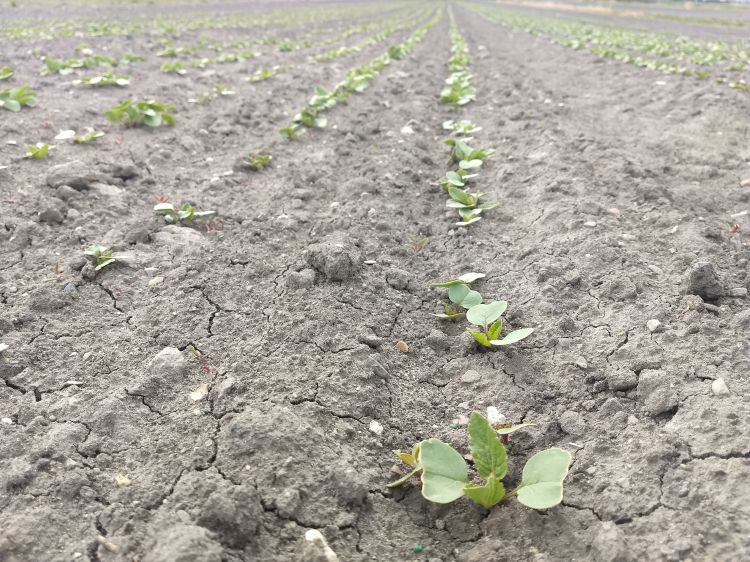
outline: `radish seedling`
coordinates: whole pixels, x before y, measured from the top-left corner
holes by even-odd
[[[0,81],[2,81],[10,79],[14,74],[14,73],[13,69],[7,66],[0,68]]]
[[[559,504],[563,498],[563,482],[568,472],[571,456],[568,452],[558,448],[551,448],[533,455],[523,468],[521,484],[507,494],[502,481],[507,474],[508,466],[506,448],[498,437],[497,429],[483,416],[476,411],[471,414],[468,425],[469,445],[477,474],[483,481],[480,486],[469,479],[467,464],[462,455],[451,446],[436,438],[424,440],[414,445],[411,452],[393,451],[401,460],[414,469],[406,475],[387,486],[399,487],[413,477],[419,476],[422,483],[422,494],[425,499],[438,503],[450,503],[465,495],[470,499],[486,508],[491,508],[507,497],[516,496],[523,505],[535,509],[549,509]]]
[[[269,69],[264,67],[258,70],[250,76],[246,78],[247,81],[252,82],[258,82],[266,80],[277,74],[280,66],[275,66]]]
[[[25,85],[15,89],[0,90],[0,106],[11,111],[16,112],[20,111],[23,106],[34,108],[37,104],[36,94],[27,88],[29,87]]]
[[[208,217],[216,215],[216,211],[197,211],[195,207],[187,203],[182,204],[179,208],[170,203],[163,202],[158,204],[154,207],[154,211],[159,214],[164,216],[165,221],[169,224],[174,224],[178,223],[189,222],[195,219]]]
[[[100,244],[90,244],[84,248],[84,255],[94,259],[95,271],[99,271],[105,267],[114,263],[118,260],[118,257],[113,254],[112,250],[107,247]]]
[[[92,77],[86,77],[73,81],[73,84],[95,87],[108,87],[115,86],[124,87],[129,85],[129,81],[128,77],[115,75],[113,71],[110,70],[101,75]]]
[[[54,148],[54,145],[50,145],[46,143],[39,142],[33,145],[25,145],[25,154],[24,158],[35,159],[42,159],[46,157],[50,149]]]
[[[270,165],[270,161],[272,160],[272,156],[267,154],[251,154],[244,157],[242,163],[242,167],[254,170],[255,171],[259,171],[266,167]]]
[[[480,192],[470,193],[452,185],[448,185],[447,190],[450,197],[446,203],[446,207],[457,209],[462,220],[456,224],[460,226],[467,226],[480,220],[480,215],[483,211],[495,208],[498,204],[489,202],[481,202],[480,199],[484,194]]]
[[[440,98],[440,103],[449,103],[456,107],[465,105],[476,99],[476,89],[470,85],[472,75],[467,72],[455,72],[446,81],[446,87],[441,91]]]
[[[85,144],[96,140],[106,135],[103,132],[97,131],[92,128],[87,128],[87,132],[83,135],[77,134],[73,135],[72,139],[76,143],[81,144]]]
[[[151,127],[159,127],[163,122],[174,126],[175,121],[170,112],[175,109],[171,106],[162,104],[153,100],[134,101],[130,100],[125,100],[104,114],[110,122],[115,123],[121,122],[130,127],[134,127],[144,125]]]
[[[293,140],[298,139],[299,135],[304,134],[305,130],[301,128],[301,125],[297,123],[293,123],[285,127],[280,129],[279,132],[281,135],[289,140]]]
[[[470,136],[462,139],[456,139],[450,138],[444,140],[444,143],[452,147],[450,158],[451,162],[461,165],[463,161],[465,167],[476,168],[480,167],[483,161],[495,154],[493,149],[472,148],[468,143],[473,140]],[[480,163],[473,162],[478,160]]]
[[[145,61],[145,57],[136,54],[128,53],[123,55],[120,59],[120,64],[130,64],[134,62],[140,62]]]
[[[504,338],[500,338],[503,327],[502,314],[507,310],[507,301],[495,301],[487,304],[478,304],[469,308],[466,313],[466,318],[469,323],[480,328],[476,330],[468,329],[467,332],[481,345],[486,348],[491,348],[495,346],[506,346],[522,340],[529,336],[534,330],[530,328],[524,328],[510,332]]]
[[[464,309],[468,309],[478,304],[482,303],[482,297],[479,292],[471,289],[470,285],[475,281],[484,277],[486,274],[471,272],[446,282],[430,284],[430,287],[437,288],[448,288],[448,293],[449,303],[444,304],[444,313],[435,314],[436,318],[452,320],[465,315]]]
[[[442,126],[444,130],[449,130],[462,135],[470,135],[476,132],[481,131],[482,127],[474,125],[471,121],[467,120],[462,120],[458,121],[452,120],[447,121],[443,122]]]
[[[166,62],[162,64],[161,69],[163,72],[171,74],[177,74],[182,76],[187,74],[187,70],[184,69],[184,67],[180,61],[172,61],[170,62]]]

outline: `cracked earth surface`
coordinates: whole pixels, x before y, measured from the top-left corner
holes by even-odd
[[[457,112],[437,103],[450,50],[445,15],[408,58],[386,67],[365,92],[329,112],[329,128],[283,143],[276,131],[309,97],[316,83],[331,85],[350,68],[380,54],[382,45],[324,64],[305,63],[306,54],[265,52],[264,64],[289,64],[285,73],[261,84],[238,83],[249,70],[239,63],[181,77],[159,77],[160,58],[148,57],[129,94],[176,103],[177,127],[150,132],[107,126],[100,113],[118,102],[122,93],[103,89],[80,96],[60,77],[40,77],[31,47],[68,56],[77,39],[1,43],[21,78],[41,93],[35,112],[1,116],[0,136],[27,143],[91,121],[109,134],[95,147],[61,146],[49,161],[14,161],[0,172],[0,337],[9,347],[0,356],[0,561],[199,561],[300,560],[304,530],[320,529],[340,560],[737,560],[750,556],[749,427],[750,315],[746,296],[704,300],[683,290],[683,273],[697,258],[710,259],[727,287],[748,287],[748,252],[740,234],[729,234],[733,215],[749,205],[747,95],[713,84],[606,62],[520,32],[511,32],[456,5],[456,19],[472,53],[477,102]],[[454,417],[494,405],[515,422],[537,423],[513,435],[509,479],[517,482],[525,458],[547,445],[563,447],[574,455],[562,506],[543,513],[509,501],[490,511],[462,500],[450,505],[427,504],[414,484],[386,490],[395,473],[391,452],[433,435],[465,451],[465,431],[449,427]],[[443,193],[432,184],[447,169],[441,122],[459,115],[482,126],[479,141],[498,150],[482,172],[480,187],[501,205],[469,230],[456,229],[445,213]],[[509,324],[537,328],[532,337],[505,351],[483,353],[474,348],[460,325],[436,321],[443,297],[428,284],[470,271],[488,274],[478,287],[486,298],[509,300]],[[214,230],[166,225],[151,210],[160,195],[220,212]],[[128,254],[128,261],[83,280],[81,245],[96,240]],[[45,179],[54,166],[79,159],[98,177],[84,190],[52,189]],[[185,100],[214,83],[236,84],[239,95],[198,107]],[[273,168],[258,174],[236,171],[235,160],[248,150],[272,153]],[[92,38],[93,47],[148,53],[148,37]],[[63,210],[63,224],[40,222],[38,212],[51,206]],[[729,395],[712,393],[712,380],[726,380]],[[136,170],[127,180],[112,174],[119,165]],[[199,31],[176,32],[177,41],[189,42]],[[5,143],[0,149],[3,164],[15,153]],[[652,318],[662,323],[653,334],[646,325]]]

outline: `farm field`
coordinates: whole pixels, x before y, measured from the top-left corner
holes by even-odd
[[[685,7],[680,4],[416,1],[383,2],[285,2],[0,8],[0,562],[495,561],[732,561],[750,558],[750,307],[750,256],[744,235],[750,228],[750,11],[737,7]]]

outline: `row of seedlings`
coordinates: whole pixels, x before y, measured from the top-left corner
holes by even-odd
[[[568,472],[571,456],[567,451],[554,447],[535,454],[525,463],[520,484],[507,493],[502,482],[508,471],[506,447],[510,433],[532,424],[511,424],[493,407],[489,407],[486,417],[474,410],[467,420],[470,450],[474,468],[481,482],[477,483],[470,478],[467,462],[462,454],[450,445],[436,438],[425,439],[414,444],[410,452],[394,451],[400,460],[410,466],[410,473],[387,485],[394,488],[403,485],[413,477],[420,477],[422,494],[427,500],[438,503],[448,503],[465,496],[486,508],[491,508],[504,499],[516,496],[521,503],[533,509],[548,509],[559,504],[563,497],[563,482]],[[502,337],[503,321],[501,317],[507,308],[507,301],[483,302],[483,296],[470,285],[486,275],[472,272],[450,280],[433,284],[432,287],[447,289],[449,302],[444,305],[444,312],[435,316],[450,321],[464,316],[472,327],[467,330],[483,348],[509,345],[522,340],[533,332],[530,328],[515,330]],[[470,194],[465,188],[468,181],[477,175],[470,172],[479,168],[489,153],[485,152],[471,164],[472,149],[468,148],[468,137],[450,139],[453,149],[451,161],[458,168],[449,172],[441,183],[451,195],[448,205],[462,212],[462,225],[478,221],[482,208],[478,207],[480,194]],[[470,84],[469,66],[471,59],[467,46],[457,27],[452,12],[450,35],[453,54],[449,61],[450,75],[440,101],[460,107],[475,99],[475,93]],[[467,121],[448,121],[443,125],[459,136],[476,132],[480,129]],[[457,146],[460,153],[453,157]]]
[[[433,18],[410,35],[404,42],[392,46],[384,53],[369,62],[352,69],[347,73],[346,78],[329,91],[319,85],[315,89],[315,93],[304,109],[297,113],[291,123],[279,131],[282,136],[291,140],[297,138],[299,134],[307,128],[323,128],[327,126],[327,118],[322,114],[339,103],[345,101],[353,94],[363,92],[380,72],[394,60],[399,60],[406,57],[424,37],[427,33],[439,20],[442,15],[442,9],[439,9]]]

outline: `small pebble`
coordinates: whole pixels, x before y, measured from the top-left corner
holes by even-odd
[[[657,319],[651,319],[647,322],[647,326],[648,330],[652,333],[655,333],[661,331],[661,326],[662,326],[661,322]]]
[[[154,277],[148,281],[148,286],[154,286],[163,282],[165,277],[161,276],[157,276],[155,277]]]
[[[9,348],[8,344],[4,343],[0,343],[0,354]]]
[[[729,292],[730,296],[735,297],[744,298],[748,296],[748,289],[743,287],[738,287],[740,288],[732,288]]]
[[[371,432],[379,436],[382,435],[384,429],[382,425],[378,421],[374,420],[372,420],[369,425],[368,427]]]
[[[467,384],[471,384],[477,382],[481,379],[481,375],[477,371],[473,370],[468,370],[463,374],[461,378],[461,382]]]
[[[11,425],[13,422],[11,418],[10,418],[5,417],[0,419],[0,423],[8,425]]]
[[[729,396],[730,392],[723,378],[719,378],[712,381],[711,387],[713,394],[717,396]]]
[[[589,367],[585,358],[581,356],[579,356],[575,361],[575,366],[582,370],[585,370]]]
[[[597,223],[594,221],[588,221],[584,222],[584,224],[585,227],[593,228],[597,226]]]
[[[409,347],[407,343],[402,340],[398,340],[395,345],[398,350],[402,353],[406,353],[409,351]]]

